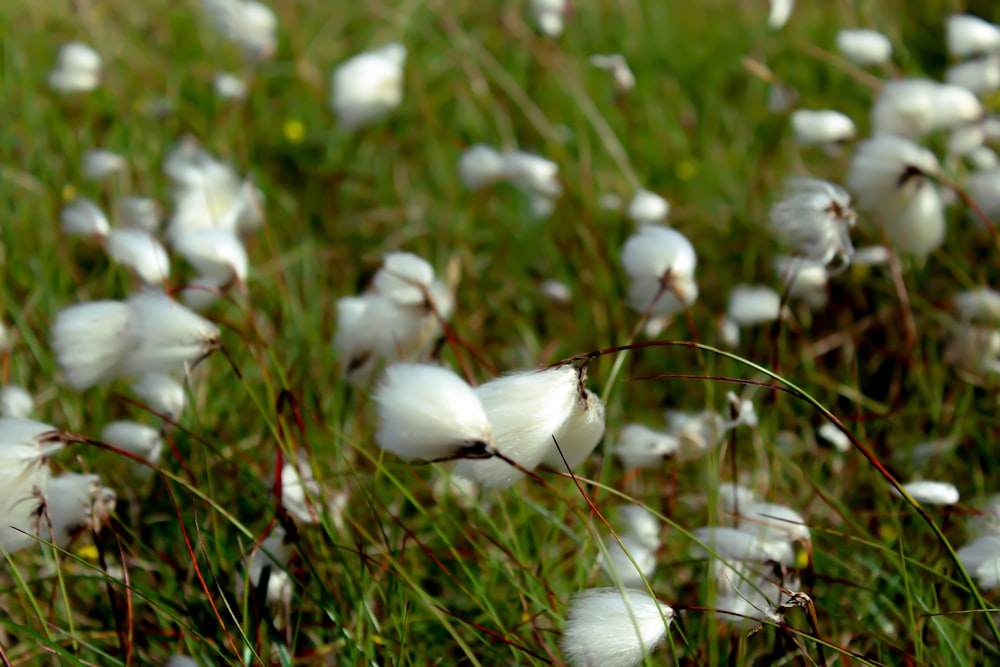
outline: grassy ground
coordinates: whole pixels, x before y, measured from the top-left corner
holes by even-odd
[[[766,2],[578,2],[563,40],[540,39],[520,3],[272,1],[282,25],[276,58],[255,68],[248,100],[224,104],[211,93],[214,72],[242,68],[239,51],[215,37],[194,2],[12,2],[0,5],[0,119],[0,316],[17,334],[1,380],[24,384],[38,397],[37,418],[93,437],[113,418],[151,419],[124,398],[127,382],[75,393],[61,382],[47,336],[55,312],[78,301],[128,296],[132,280],[93,248],[59,233],[57,212],[78,192],[107,205],[128,192],[167,199],[162,156],[185,133],[252,176],[267,196],[267,228],[251,241],[250,302],[222,302],[211,311],[243,377],[215,357],[193,378],[190,409],[158,476],[145,488],[130,488],[121,458],[79,445],[55,467],[98,471],[122,498],[114,523],[95,540],[86,535],[65,553],[44,550],[15,555],[0,571],[2,646],[12,664],[158,664],[174,653],[192,654],[203,664],[560,664],[559,636],[569,595],[604,579],[594,562],[606,531],[572,481],[550,474],[505,493],[434,499],[439,466],[409,466],[375,449],[368,392],[347,389],[331,347],[336,299],[363,287],[385,253],[402,248],[461,271],[453,327],[479,352],[478,379],[626,342],[639,317],[624,306],[625,279],[618,252],[634,225],[597,204],[600,195],[648,187],[670,198],[673,222],[698,248],[701,299],[691,312],[695,331],[679,320],[662,337],[712,343],[729,287],[739,282],[777,283],[769,264],[776,247],[761,226],[786,177],[805,173],[842,181],[849,153],[834,158],[793,145],[786,116],[767,113],[767,85],[744,66],[752,57],[799,91],[804,106],[844,110],[865,134],[872,91],[851,69],[816,57],[809,46],[830,50],[838,28],[877,27],[893,39],[901,72],[939,77],[945,65],[942,21],[958,2],[801,2],[784,31],[768,32]],[[666,465],[627,481],[608,451],[625,421],[660,424],[662,408],[723,409],[726,384],[687,379],[629,382],[629,378],[669,373],[766,379],[741,362],[678,346],[632,352],[613,386],[609,357],[591,365],[591,382],[608,400],[608,438],[581,474],[601,483],[583,486],[605,514],[632,497],[669,520],[652,590],[676,606],[712,606],[703,564],[691,561],[689,530],[718,520],[714,487],[737,475],[764,496],[800,510],[812,526],[815,545],[813,596],[827,658],[843,652],[843,663],[983,665],[1000,660],[989,623],[940,540],[857,451],[839,455],[812,436],[823,417],[812,405],[784,394],[754,391],[761,424],[700,461]],[[958,381],[944,364],[941,307],[954,290],[996,280],[992,249],[955,209],[946,247],[907,277],[919,330],[917,344],[906,345],[895,289],[886,270],[853,270],[835,279],[831,308],[800,316],[774,339],[766,329],[746,337],[739,354],[782,373],[832,411],[899,478],[918,475],[905,454],[920,441],[957,437],[957,453],[933,460],[924,474],[958,484],[965,510],[1000,489],[994,466],[996,394]],[[297,535],[292,610],[276,621],[233,593],[239,558],[275,523],[270,481],[278,451],[305,453],[327,493],[348,493],[342,522],[332,513]],[[406,99],[397,114],[353,137],[339,130],[328,104],[328,72],[348,55],[393,39],[407,44]],[[747,637],[703,610],[683,612],[653,664],[778,664],[819,661],[818,641],[805,637],[801,653],[778,627]],[[454,166],[463,148],[474,143],[519,146],[558,161],[567,191],[549,220],[535,221],[518,191],[504,186],[475,196],[461,189]],[[49,92],[44,81],[60,44],[73,38],[89,42],[105,56],[106,86],[84,97],[66,99]],[[101,186],[79,179],[80,155],[96,145],[127,155],[130,173]],[[609,77],[585,64],[587,54],[616,51],[626,54],[639,82],[634,94],[616,105]],[[965,541],[965,517],[939,512],[932,517],[955,549]],[[537,291],[543,279],[562,280],[574,290],[572,304],[555,306]],[[793,610],[786,619],[795,632],[810,632],[805,616]],[[881,240],[863,221],[856,244]],[[149,112],[165,100],[173,110],[164,116]],[[178,260],[173,285],[188,277]]]

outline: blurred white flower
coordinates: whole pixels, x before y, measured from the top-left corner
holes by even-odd
[[[247,277],[249,262],[245,247],[242,242],[231,230],[211,228],[184,231],[171,236],[171,244],[175,252],[182,257],[204,278],[225,285],[234,280],[244,284]]]
[[[620,524],[619,534],[629,535],[651,549],[657,549],[660,544],[660,536],[662,528],[662,522],[646,508],[639,505],[629,504],[618,508],[616,512],[616,525]]]
[[[34,399],[28,391],[19,385],[12,385],[8,384],[0,388],[0,417],[17,418],[30,418],[31,414],[34,409]]]
[[[963,87],[922,79],[905,79],[886,82],[872,108],[872,126],[874,135],[894,135],[910,139],[919,139],[933,130],[948,129],[979,120],[983,114],[982,105],[971,91]]]
[[[616,588],[596,588],[577,593],[572,597],[566,617],[566,627],[560,645],[569,665],[573,667],[635,667],[664,640],[674,616],[673,609],[642,591],[634,590],[621,591]]]
[[[754,502],[754,494],[753,490],[745,486],[738,485],[730,482],[719,483],[717,491],[720,505],[726,513],[736,514],[741,506],[749,505]]]
[[[1000,166],[972,172],[968,177],[967,188],[970,196],[989,218],[994,218],[1000,215]]]
[[[616,90],[619,95],[625,94],[634,89],[636,82],[635,77],[628,64],[625,56],[619,53],[605,55],[601,54],[595,54],[590,56],[589,61],[592,66],[609,72],[612,74]]]
[[[847,116],[840,112],[832,110],[817,110],[799,109],[791,114],[791,123],[796,142],[802,145],[827,145],[850,140],[856,136],[856,128],[854,122]]]
[[[135,196],[126,196],[117,201],[118,224],[123,227],[128,227],[145,230],[150,233],[156,233],[159,229],[162,218],[162,210],[159,203],[151,198]]]
[[[63,232],[73,235],[103,237],[110,233],[110,223],[101,209],[92,201],[84,197],[77,197],[67,204],[60,213],[60,225]]]
[[[626,471],[638,468],[653,468],[659,466],[665,459],[674,455],[678,452],[680,445],[676,437],[665,433],[656,431],[640,424],[630,423],[622,427],[618,437],[618,443],[611,451],[621,460]]]
[[[764,536],[752,531],[720,526],[705,526],[692,531],[692,536],[696,542],[692,547],[692,555],[701,558],[720,559],[724,561],[746,561],[762,563],[771,560],[788,565],[794,562],[794,552],[788,540],[783,537]],[[739,510],[754,503],[737,505]]]
[[[964,321],[972,321],[976,320],[1000,323],[1000,292],[988,287],[978,287],[955,293],[952,297],[951,302],[960,319]]]
[[[955,485],[945,482],[923,480],[903,484],[902,488],[919,503],[933,505],[953,505],[959,502],[961,496]],[[894,486],[890,488],[894,495],[899,495]]]
[[[856,224],[856,215],[851,206],[851,198],[847,191],[836,185],[817,179],[796,179],[788,182],[786,196],[771,208],[769,218],[771,229],[784,243],[793,249],[804,259],[816,263],[827,264],[839,257],[849,262],[854,251],[850,238],[850,228]]]
[[[839,31],[836,42],[838,49],[845,58],[858,65],[864,66],[879,65],[889,63],[892,53],[892,44],[888,37],[878,31],[867,29],[849,29]]]
[[[835,448],[838,452],[846,452],[850,451],[852,444],[850,439],[841,429],[831,422],[826,421],[817,430],[817,435]]]
[[[49,532],[49,526],[43,518],[38,533],[40,538],[45,541],[50,540],[59,547],[66,547],[80,531],[99,531],[107,522],[110,515],[115,509],[116,495],[112,490],[102,486],[100,477],[96,475],[82,474],[63,474],[49,480],[45,494],[45,515],[51,522],[51,536]]]
[[[811,541],[810,530],[804,519],[800,514],[785,506],[773,503],[757,502],[739,508],[739,530],[754,535],[763,542],[787,541],[791,542],[800,541],[806,543]]]
[[[883,246],[867,246],[865,247],[857,248],[853,257],[853,264],[856,266],[883,266],[889,264],[891,257],[891,251],[887,248]]]
[[[663,222],[670,213],[670,204],[666,199],[655,193],[640,188],[630,201],[626,210],[626,215],[629,219],[638,224],[654,224]]]
[[[689,240],[676,230],[652,225],[644,225],[626,241],[622,251],[622,260],[630,282],[628,294],[628,306],[641,313],[652,307],[651,315],[674,314],[692,305],[697,300],[698,288],[693,276],[698,261],[694,249]]]
[[[377,49],[356,55],[339,65],[332,74],[331,107],[338,117],[340,124],[347,130],[353,130],[388,116],[403,100],[403,68],[407,54],[405,46],[398,43],[389,43]]]
[[[772,83],[768,89],[767,108],[770,113],[775,114],[782,114],[790,111],[797,105],[799,98],[799,94],[795,89],[778,83]]]
[[[49,478],[48,458],[63,447],[63,443],[52,437],[57,431],[53,426],[28,419],[0,417],[0,548],[8,553],[13,553],[34,545],[35,541],[31,536],[37,534],[41,507]]]
[[[1000,373],[1000,330],[985,326],[959,325],[954,327],[949,338],[945,352],[945,361],[954,367],[963,378],[975,383],[984,382],[992,375]]]
[[[163,447],[163,438],[160,431],[141,423],[129,421],[115,421],[108,424],[102,429],[101,436],[102,441],[123,451],[140,458],[155,466],[159,464]],[[151,478],[153,474],[153,470],[146,466],[139,463],[130,461],[132,473],[137,479],[144,480]]]
[[[781,296],[774,290],[765,286],[738,285],[730,290],[726,318],[740,327],[751,327],[775,321],[780,317],[781,303]]]
[[[99,87],[102,61],[100,55],[90,47],[80,42],[71,42],[62,46],[58,54],[56,66],[49,74],[48,82],[51,88],[57,92],[64,94],[71,94],[91,91]]]
[[[465,454],[486,456],[496,449],[493,428],[478,394],[454,372],[438,366],[412,364],[396,364],[388,367],[373,396],[377,405],[379,428],[376,434],[376,442],[383,449],[406,459],[421,459],[434,460]]]
[[[147,404],[150,409],[171,419],[177,421],[182,415],[187,402],[187,398],[183,385],[172,377],[161,373],[145,373],[131,387],[132,391]]]
[[[567,0],[531,0],[530,7],[530,12],[540,31],[547,36],[554,37],[560,36],[564,29],[564,18],[569,6]]]
[[[561,281],[553,280],[545,280],[540,285],[539,290],[544,297],[550,300],[560,304],[566,305],[572,303],[572,291],[570,287]]]
[[[525,191],[554,198],[559,196],[562,191],[562,185],[559,179],[559,169],[556,163],[540,156],[519,150],[502,153],[503,172],[508,178]]]
[[[986,146],[980,146],[963,156],[968,160],[975,170],[979,171],[983,171],[1000,166],[1000,157],[993,149]]]
[[[215,92],[218,97],[224,100],[243,100],[247,95],[248,87],[245,81],[236,75],[224,72],[220,72],[213,78],[213,87]]]
[[[320,511],[315,508],[315,503],[320,499],[321,489],[319,484],[316,480],[308,460],[301,458],[285,462],[281,472],[281,485],[282,507],[297,521],[304,524],[314,524],[320,521]]]
[[[667,421],[667,433],[675,437],[681,445],[679,453],[682,458],[691,458],[702,455],[719,444],[726,431],[725,426],[725,420],[716,412],[708,410],[693,413],[675,410],[668,410],[665,414]]]
[[[787,293],[789,300],[799,299],[805,302],[810,309],[816,310],[828,305],[828,294],[827,287],[829,279],[829,273],[825,264],[796,257],[779,256],[774,259],[775,271],[782,283],[782,291]]]
[[[768,21],[769,27],[773,30],[777,30],[783,27],[789,19],[795,3],[794,0],[770,0],[770,13]]]
[[[985,95],[1000,89],[1000,55],[995,54],[959,63],[949,67],[946,73],[946,81],[951,84],[957,85],[968,89],[978,95]]]
[[[982,147],[986,139],[983,129],[977,125],[966,125],[954,129],[949,132],[947,144],[947,153],[950,155],[961,156],[965,156]]]
[[[84,153],[82,161],[82,177],[86,180],[98,181],[106,178],[112,174],[126,169],[128,165],[124,157],[116,153],[102,149],[91,149]]]
[[[270,58],[276,50],[278,20],[273,11],[265,5],[254,0],[203,0],[203,5],[212,24],[223,36],[241,47],[244,51],[244,57],[251,62]]]
[[[599,554],[598,561],[610,582],[628,587],[639,587],[644,586],[644,582],[652,577],[656,569],[656,548],[650,546],[633,536],[625,534],[619,536],[621,543],[613,536],[609,536],[605,542],[606,558],[603,551]]]
[[[279,527],[257,545],[241,561],[242,573],[236,578],[235,591],[236,598],[242,601],[246,593],[245,587],[247,582],[255,589],[264,586],[264,598],[268,605],[285,609],[290,605],[293,592],[293,583],[286,570],[292,554],[292,545],[285,542],[285,532]]]
[[[966,14],[954,14],[948,17],[946,24],[946,40],[949,53],[958,58],[963,58],[968,56],[985,54],[1000,51],[1000,29],[996,25],[974,16]]]
[[[505,166],[502,154],[492,147],[480,144],[472,146],[465,150],[460,157],[458,168],[461,181],[466,188],[475,191],[502,180],[506,178]]]
[[[108,255],[112,261],[129,269],[143,282],[148,285],[161,285],[169,278],[170,272],[169,257],[160,242],[148,232],[142,229],[128,228],[112,229],[106,239],[105,245]]]
[[[584,389],[582,395],[578,395],[570,415],[551,441],[545,455],[542,460],[543,464],[560,471],[575,470],[584,463],[602,439],[605,429],[605,407],[599,396],[590,390]]]

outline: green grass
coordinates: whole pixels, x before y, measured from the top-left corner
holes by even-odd
[[[605,581],[595,562],[607,530],[572,481],[553,474],[466,502],[430,493],[443,465],[409,466],[375,447],[369,393],[345,386],[332,347],[336,298],[359,291],[389,250],[408,250],[461,274],[452,326],[485,363],[468,356],[478,379],[628,342],[639,316],[624,306],[625,279],[618,252],[634,225],[597,205],[600,194],[650,187],[672,201],[671,220],[698,248],[701,298],[692,311],[695,333],[680,318],[662,337],[712,343],[729,287],[739,282],[777,283],[769,265],[776,247],[762,226],[785,177],[807,173],[842,182],[850,152],[834,158],[793,145],[786,116],[766,112],[767,85],[744,68],[743,57],[754,57],[800,93],[803,105],[851,114],[864,137],[871,94],[850,72],[810,56],[806,44],[829,50],[840,27],[874,26],[892,37],[902,73],[940,77],[944,70],[943,19],[958,2],[801,2],[785,30],[768,32],[765,2],[579,2],[559,42],[538,37],[521,3],[439,2],[347,3],[271,1],[281,20],[279,52],[254,70],[248,100],[224,105],[211,92],[214,72],[242,69],[239,51],[213,34],[194,2],[14,2],[0,5],[0,119],[0,317],[17,332],[0,381],[24,384],[38,399],[36,418],[95,438],[111,419],[156,420],[125,400],[127,381],[75,393],[62,382],[47,337],[55,312],[76,302],[128,296],[133,281],[92,246],[60,234],[57,216],[68,195],[82,193],[108,207],[122,193],[169,199],[161,159],[187,133],[255,179],[266,195],[267,227],[250,240],[249,301],[221,302],[210,311],[243,378],[217,354],[193,374],[190,407],[150,488],[127,490],[127,462],[113,453],[81,444],[57,458],[56,469],[97,471],[122,499],[114,522],[98,536],[83,535],[66,553],[44,548],[14,555],[0,570],[0,644],[11,664],[158,664],[178,652],[207,664],[479,665],[560,663],[559,634],[570,594]],[[858,451],[839,455],[812,436],[823,417],[816,406],[788,394],[754,391],[761,425],[695,462],[670,463],[628,481],[608,453],[620,426],[632,420],[659,426],[663,408],[723,409],[728,383],[678,378],[631,382],[630,377],[682,374],[768,380],[741,361],[686,347],[654,347],[630,352],[611,387],[612,357],[591,363],[591,385],[608,398],[608,436],[582,474],[581,487],[605,516],[628,499],[642,503],[669,521],[651,590],[676,607],[712,607],[703,563],[691,562],[689,530],[720,520],[713,488],[737,473],[763,496],[801,511],[813,527],[816,581],[811,589],[828,662],[838,653],[874,664],[979,665],[1000,661],[993,629],[941,540]],[[958,436],[957,452],[932,462],[925,476],[957,483],[969,508],[1000,489],[994,458],[996,393],[960,382],[944,362],[943,305],[954,290],[996,281],[994,249],[955,208],[946,246],[907,278],[920,338],[908,349],[893,282],[885,269],[852,270],[834,280],[832,307],[800,318],[772,340],[766,328],[745,336],[740,355],[774,370],[827,407],[900,480],[912,477],[904,452],[930,437]],[[342,524],[327,512],[296,535],[293,604],[283,624],[257,612],[252,594],[234,596],[240,558],[276,523],[270,480],[278,451],[306,453],[325,494],[348,493]],[[328,103],[329,71],[352,53],[393,39],[407,44],[406,97],[398,113],[352,137],[339,130]],[[708,611],[685,610],[649,664],[782,664],[820,660],[816,639],[801,637],[804,658],[781,629],[770,627],[751,637],[724,627]],[[517,146],[558,161],[566,190],[551,219],[534,221],[520,192],[503,186],[476,195],[463,191],[454,167],[463,148],[474,143]],[[93,44],[105,58],[105,87],[82,97],[62,98],[44,82],[59,45],[72,38]],[[79,157],[94,145],[125,154],[130,173],[97,186],[79,179]],[[639,81],[633,94],[616,106],[609,76],[587,66],[586,55],[623,51]],[[966,542],[965,515],[930,512],[954,549]],[[551,277],[573,287],[573,303],[560,307],[542,298],[537,285]],[[805,615],[794,609],[785,618],[794,632],[811,633]],[[857,246],[881,240],[865,220],[854,235]],[[174,109],[162,117],[143,112],[162,98]],[[171,286],[193,276],[177,259]],[[287,123],[303,124],[301,141],[288,140]]]

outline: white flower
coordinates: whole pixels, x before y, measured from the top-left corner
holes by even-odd
[[[676,454],[680,448],[680,444],[676,438],[665,433],[655,431],[645,426],[633,423],[624,425],[619,434],[619,444],[614,447],[612,451],[621,461],[626,470],[657,467],[663,460]]]
[[[967,379],[974,382],[983,382],[988,375],[1000,373],[1000,330],[983,326],[960,325],[955,327],[949,339],[945,354],[945,360]]]
[[[817,435],[834,447],[837,451],[842,452],[850,451],[852,444],[850,438],[837,426],[831,422],[824,422],[817,430]]]
[[[398,43],[390,43],[379,48],[353,56],[335,69],[332,76],[332,90],[331,105],[341,124],[346,130],[353,130],[388,116],[401,103],[403,96],[403,68],[406,57],[406,48]]]
[[[1000,292],[987,287],[978,287],[955,293],[952,297],[952,304],[960,319],[965,321],[982,320],[1000,323]]]
[[[957,85],[968,89],[978,95],[990,94],[1000,88],[1000,56],[995,55],[984,57],[959,63],[949,67],[946,73],[946,81],[951,84]]]
[[[82,161],[82,175],[85,180],[100,181],[114,173],[125,170],[128,166],[124,157],[111,151],[100,149],[91,149],[84,153]]]
[[[28,419],[10,418],[0,418],[0,549],[10,553],[25,549],[34,544],[32,537],[39,525],[40,508],[49,477],[48,458],[64,446],[51,436],[56,433],[55,427]]]
[[[216,326],[168,298],[163,292],[147,291],[133,296],[128,302],[100,301],[75,305],[60,311],[52,328],[52,343],[59,363],[70,385],[79,390],[107,381],[119,375],[169,371],[198,360],[218,347],[220,334]]]
[[[570,287],[561,281],[553,280],[544,280],[539,287],[540,293],[548,299],[557,303],[565,305],[570,304],[572,300],[572,291]]]
[[[790,581],[779,581],[773,572],[754,563],[741,562],[736,564],[720,563],[715,567],[717,587],[720,593],[714,605],[719,615],[719,619],[731,625],[742,628],[752,627],[763,621],[779,622],[780,618],[777,609],[789,599],[776,584],[786,587],[798,588],[800,584],[794,576]]]
[[[150,409],[175,421],[179,419],[182,414],[187,403],[187,399],[184,388],[178,381],[168,375],[160,373],[145,373],[131,387],[132,391],[147,404]]]
[[[660,544],[660,535],[662,527],[661,521],[648,510],[641,506],[632,504],[618,508],[616,513],[618,521],[622,527],[620,534],[628,535],[638,540],[644,545],[651,549],[657,549]]]
[[[738,285],[730,291],[726,318],[742,327],[755,326],[775,321],[780,317],[781,297],[777,292],[767,286],[760,286]]]
[[[725,433],[725,421],[719,414],[710,410],[694,413],[690,413],[673,410],[667,410],[666,415],[668,425],[667,433],[677,438],[681,445],[680,454],[685,457],[703,454],[710,448],[718,445]]]
[[[986,146],[980,146],[964,156],[976,171],[985,171],[1000,166],[1000,156],[992,149]]]
[[[901,485],[902,488],[919,503],[934,505],[953,505],[959,502],[961,496],[955,485],[947,482],[927,481],[916,481]],[[891,491],[896,495],[900,495],[893,486]]]
[[[476,388],[474,393],[479,399],[492,426],[497,451],[526,470],[532,470],[540,464],[553,446],[553,437],[559,438],[562,429],[573,413],[579,400],[580,382],[577,369],[568,365],[554,368],[514,372],[494,379]],[[520,480],[525,473],[499,457],[482,460],[463,460],[456,463],[455,474],[478,482],[487,487],[506,488]],[[565,468],[560,458],[558,468]]]
[[[575,667],[635,667],[664,640],[674,615],[672,608],[641,591],[635,590],[620,591],[615,588],[599,588],[586,590],[573,596],[567,613],[566,628],[560,645],[569,664]]]
[[[545,465],[560,470],[575,470],[590,456],[604,435],[605,427],[605,408],[600,398],[590,390],[584,390],[584,396],[578,396],[571,414],[556,434],[541,462]]]
[[[162,453],[163,439],[159,431],[144,424],[130,421],[115,421],[108,424],[102,429],[101,436],[102,441],[119,449],[144,459],[154,465],[158,464]]]
[[[44,494],[46,510],[46,517],[51,521],[50,525],[42,519],[38,534],[43,541],[51,541],[58,546],[65,548],[80,531],[98,531],[107,521],[116,504],[116,494],[110,489],[102,487],[100,477],[96,475],[78,474],[64,474],[50,479]]]
[[[777,30],[783,27],[789,19],[794,6],[794,0],[770,0],[770,13],[768,23],[769,27],[773,30]]]
[[[629,219],[638,224],[654,224],[662,222],[666,219],[670,211],[670,205],[668,201],[655,193],[645,190],[638,190],[630,201],[626,210],[626,215]]]
[[[285,532],[280,527],[275,530],[248,554],[242,560],[241,565],[245,572],[236,578],[235,593],[237,598],[243,601],[245,594],[245,586],[247,581],[255,588],[266,585],[264,593],[266,602],[270,605],[287,607],[291,602],[293,591],[293,582],[285,570],[292,554],[292,545],[285,543]]]
[[[132,228],[121,228],[111,230],[106,239],[106,250],[112,261],[130,269],[147,285],[161,285],[169,278],[170,272],[169,258],[165,250],[158,240],[145,230]]]
[[[758,532],[749,532],[743,529],[715,526],[705,526],[691,532],[697,543],[692,548],[692,553],[698,557],[718,558],[724,561],[744,561],[763,562],[771,560],[788,565],[793,563],[794,559],[793,549],[784,536],[763,535]],[[752,506],[753,502],[736,506],[742,512],[745,506]]]
[[[506,151],[502,156],[504,174],[519,187],[528,192],[552,198],[560,196],[562,190],[562,185],[559,179],[559,169],[556,163],[540,156],[522,151]]]
[[[540,31],[546,36],[557,37],[562,34],[564,27],[564,17],[568,7],[567,0],[531,0],[530,11]]]
[[[772,503],[756,502],[739,509],[739,522],[740,530],[754,534],[764,542],[772,542],[777,540],[810,542],[810,529],[801,515],[785,506]]]
[[[220,72],[213,78],[213,87],[215,92],[221,99],[228,100],[241,100],[245,98],[248,91],[248,87],[245,81],[239,77],[230,73]]]
[[[676,230],[652,225],[644,225],[626,241],[622,251],[622,260],[630,281],[628,296],[628,305],[639,312],[644,312],[652,306],[651,315],[663,315],[676,313],[693,304],[699,294],[693,275],[698,261],[694,249],[689,240]]]
[[[858,65],[865,66],[885,64],[889,62],[892,54],[892,44],[888,37],[878,31],[866,29],[849,29],[840,31],[837,36],[837,48],[846,59]]]
[[[973,172],[969,176],[967,186],[969,195],[990,219],[1000,215],[1000,166]]]
[[[856,249],[852,263],[856,266],[883,266],[889,263],[891,256],[891,251],[884,246],[867,246]]]
[[[458,164],[458,169],[461,181],[465,187],[473,191],[481,189],[506,178],[505,164],[501,153],[492,147],[484,145],[474,145],[465,150],[462,154]]]
[[[981,126],[975,125],[966,125],[954,129],[949,132],[947,146],[947,151],[949,155],[965,156],[982,147],[986,139],[985,134]]]
[[[65,206],[60,213],[60,224],[63,232],[73,235],[104,237],[110,232],[110,223],[101,209],[92,200],[82,197],[77,197]]]
[[[383,259],[383,264],[373,279],[373,286],[380,295],[401,306],[409,306],[423,304],[426,300],[426,295],[434,279],[434,269],[427,261],[412,253],[396,252],[387,254]]]
[[[286,462],[281,471],[281,485],[282,507],[299,522],[306,524],[314,524],[319,522],[319,513],[314,507],[314,500],[320,496],[321,490],[319,485],[307,460],[301,458],[296,460]]]
[[[872,119],[873,135],[889,134],[911,139],[917,139],[936,129],[948,129],[977,120],[983,115],[981,103],[970,90],[951,84],[942,84],[934,81],[921,79],[892,80],[886,83],[872,108]]]
[[[380,447],[405,459],[422,459],[435,460],[464,454],[487,455],[495,448],[493,428],[477,393],[463,380],[450,370],[430,365],[397,364],[388,367],[373,397],[378,407],[379,425],[376,440]]]
[[[621,544],[614,536],[609,536],[605,542],[607,557],[601,551],[598,561],[610,581],[628,587],[642,587],[645,581],[651,578],[655,572],[656,566],[656,548],[647,545],[637,538],[629,535],[620,535]]]
[[[242,47],[246,60],[253,61],[267,59],[274,53],[277,41],[276,33],[278,25],[278,19],[272,10],[266,6],[253,0],[204,0],[203,4],[208,15],[215,28],[226,38]]]
[[[224,285],[235,279],[241,283],[246,281],[249,263],[246,250],[242,242],[232,231],[225,229],[198,229],[179,233],[171,236],[171,244],[175,252],[180,255],[199,272],[200,276]]]
[[[849,234],[856,221],[856,215],[851,206],[851,198],[846,190],[828,182],[816,179],[798,179],[787,182],[788,193],[783,200],[774,205],[770,212],[770,227],[783,242],[792,248],[804,259],[826,265],[838,257],[849,261],[854,251]]]
[[[100,73],[102,61],[100,55],[90,47],[80,42],[71,42],[62,46],[59,51],[56,66],[49,74],[49,84],[52,89],[63,94],[69,94],[92,91],[100,86]]]
[[[1000,30],[997,26],[982,19],[968,14],[954,14],[948,17],[946,25],[946,40],[949,53],[955,57],[962,58],[972,55],[986,54],[1000,50]]]
[[[162,211],[159,203],[151,198],[132,196],[128,196],[120,199],[117,204],[118,224],[124,227],[128,227],[144,230],[152,234],[159,230],[162,219]]]
[[[629,66],[625,57],[619,53],[605,55],[599,54],[591,55],[589,59],[590,64],[595,67],[612,73],[617,93],[622,94],[626,93],[634,89],[636,82],[635,77]]]
[[[29,418],[34,408],[34,401],[30,393],[22,387],[18,385],[4,385],[0,390],[0,417],[13,418]]]
[[[779,256],[774,259],[775,270],[783,285],[782,290],[788,294],[789,299],[800,299],[806,302],[810,309],[819,309],[825,307],[828,301],[827,287],[829,279],[829,274],[825,264],[796,257]]]
[[[750,488],[732,483],[720,483],[717,490],[720,504],[726,512],[734,514],[738,512],[740,507],[748,505],[754,502],[754,492]]]
[[[817,110],[799,109],[791,114],[791,123],[796,142],[802,145],[824,145],[851,140],[856,136],[856,128],[854,122],[847,116],[840,112],[832,110]]]
[[[205,311],[218,301],[226,285],[216,278],[196,277],[180,290],[181,301],[188,307],[197,312]]]

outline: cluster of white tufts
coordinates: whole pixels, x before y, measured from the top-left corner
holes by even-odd
[[[556,201],[562,193],[562,184],[559,178],[559,168],[556,163],[538,155],[519,150],[501,151],[486,145],[479,144],[466,149],[459,159],[458,168],[460,180],[467,189],[477,191],[497,183],[506,182],[513,184],[529,196],[532,212],[539,218],[547,217],[554,209]]]
[[[270,58],[276,50],[278,21],[277,17],[269,7],[254,0],[203,0],[204,9],[214,28],[225,38],[242,48],[245,59],[252,62]]]
[[[92,91],[100,86],[102,59],[100,55],[90,47],[80,42],[70,42],[60,48],[54,69],[50,72],[48,81],[51,88],[57,92],[64,94],[72,94]]]
[[[575,667],[635,667],[664,640],[674,617],[674,611],[670,606],[639,590],[621,590],[614,588],[595,588],[575,594],[571,600],[566,616],[566,626],[561,646],[569,664]]]

